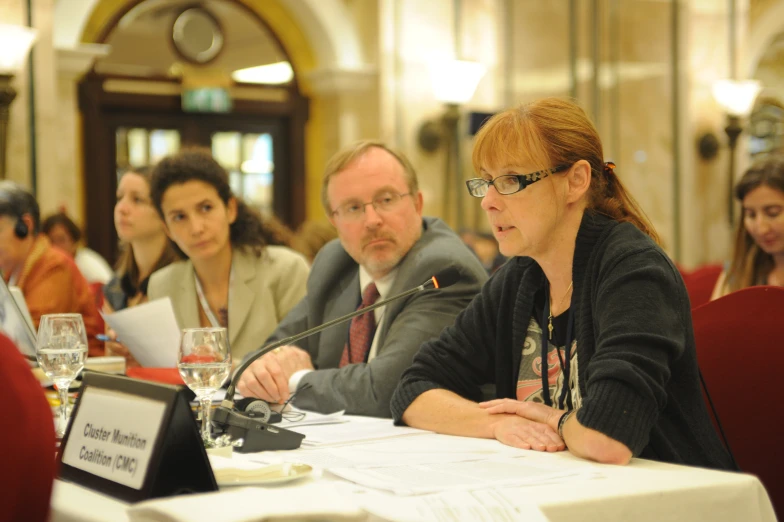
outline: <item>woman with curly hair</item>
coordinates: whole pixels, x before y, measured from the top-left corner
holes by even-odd
[[[151,300],[166,296],[171,298],[176,318],[181,328],[218,326],[227,327],[233,361],[239,361],[247,353],[258,348],[292,307],[305,295],[308,267],[304,258],[287,247],[272,245],[283,237],[278,228],[267,225],[260,215],[232,194],[226,171],[206,151],[186,150],[160,161],[153,171],[151,189],[153,203],[164,221],[167,233],[185,259],[152,274],[148,291]]]

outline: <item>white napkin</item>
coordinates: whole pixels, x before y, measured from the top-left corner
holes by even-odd
[[[327,482],[318,481],[290,487],[258,488],[238,488],[213,493],[186,495],[140,502],[129,508],[128,513],[130,522],[249,522],[293,519],[300,520],[315,519],[342,520],[351,521],[365,519],[365,513],[350,499],[343,495],[332,485]]]

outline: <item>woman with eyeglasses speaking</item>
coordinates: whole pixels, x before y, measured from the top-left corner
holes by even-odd
[[[416,427],[454,435],[494,438],[511,446],[544,451],[570,450],[574,455],[602,462],[624,464],[634,457],[728,469],[731,463],[712,426],[701,395],[688,296],[678,270],[658,245],[656,232],[615,173],[615,164],[604,161],[600,135],[579,106],[568,100],[548,98],[494,115],[478,132],[473,153],[474,168],[481,177],[467,181],[469,194],[480,199],[503,255],[512,257],[484,286],[481,293],[439,338],[423,345],[398,386],[391,405],[395,420]],[[481,403],[481,385],[495,383],[497,399]]]

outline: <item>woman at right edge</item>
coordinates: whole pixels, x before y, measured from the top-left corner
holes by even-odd
[[[569,100],[548,98],[497,114],[478,132],[473,153],[474,168],[482,177],[467,182],[470,194],[481,199],[502,253],[512,257],[484,286],[482,291],[439,338],[423,345],[395,391],[391,405],[396,422],[441,433],[497,439],[508,445],[543,451],[569,450],[577,456],[605,463],[627,464],[632,457],[731,470],[732,464],[712,425],[701,394],[688,295],[676,267],[658,245],[656,232],[615,174],[613,163],[604,163],[600,136],[581,108]],[[480,385],[495,383],[497,399],[481,403]]]

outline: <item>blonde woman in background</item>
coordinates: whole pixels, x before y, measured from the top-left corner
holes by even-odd
[[[116,276],[105,285],[103,290],[105,299],[104,312],[109,313],[146,302],[149,278],[152,273],[178,259],[178,255],[165,234],[163,222],[152,204],[150,197],[150,168],[142,167],[124,172],[118,184],[114,214],[114,220],[117,233],[123,245],[123,249],[116,266]],[[139,365],[124,345],[113,340],[106,343],[107,355],[119,355],[125,357],[129,368]],[[107,330],[107,334],[111,339],[115,339],[114,332]]]
[[[749,286],[764,285],[784,286],[784,155],[778,154],[766,158],[757,162],[749,168],[735,187],[735,197],[741,202],[743,219],[738,223],[733,255],[728,269],[721,274],[714,289],[712,300]]]

